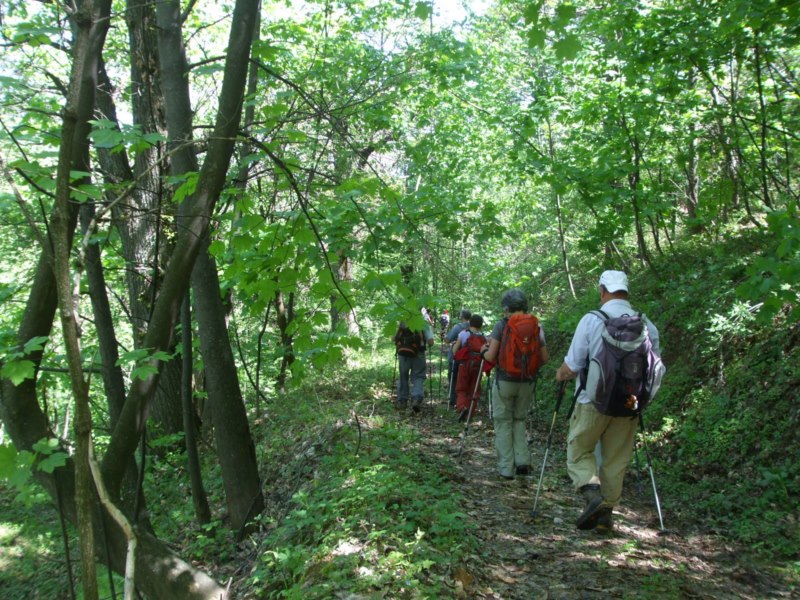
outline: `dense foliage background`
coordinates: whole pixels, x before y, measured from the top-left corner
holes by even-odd
[[[249,585],[267,595],[314,578],[312,566],[343,574],[323,560],[340,542],[333,526],[358,529],[358,506],[400,506],[424,488],[434,501],[409,506],[408,531],[373,522],[390,551],[376,574],[402,568],[414,576],[446,547],[470,544],[463,520],[436,521],[451,511],[435,466],[419,470],[408,455],[393,463],[390,448],[402,445],[409,431],[378,423],[374,449],[352,460],[353,441],[335,425],[385,393],[393,360],[385,343],[400,318],[419,323],[419,311],[470,308],[493,320],[503,288],[522,286],[542,318],[557,363],[580,316],[597,303],[596,280],[603,268],[628,270],[635,301],[659,326],[669,375],[647,418],[665,487],[681,520],[722,533],[787,566],[798,558],[800,243],[797,154],[800,125],[800,3],[783,0],[557,2],[501,0],[447,19],[454,7],[433,2],[343,0],[295,3],[166,3],[84,2],[75,9],[63,3],[6,2],[0,9],[0,170],[0,352],[4,430],[0,472],[14,507],[59,495],[59,473],[70,479],[88,440],[100,462],[113,499],[136,524],[144,501],[157,538],[182,539],[182,556],[221,565],[254,521],[270,531]],[[268,509],[281,486],[277,467],[302,469],[305,452],[323,453],[325,477],[295,495],[296,508],[279,519]],[[227,32],[246,21],[235,11],[259,13],[246,74],[234,99],[229,50],[250,47]],[[110,27],[96,46],[82,46],[86,14]],[[1,536],[12,540],[33,515],[10,510]],[[95,97],[81,110],[81,74],[93,73]],[[193,500],[207,488],[207,506],[183,507],[191,472]],[[437,529],[441,547],[416,533]],[[343,447],[315,448],[314,435]],[[60,292],[37,287],[54,276]],[[392,585],[375,574],[371,586]],[[47,540],[59,530],[48,522]]]

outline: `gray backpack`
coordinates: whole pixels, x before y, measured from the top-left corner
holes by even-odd
[[[640,313],[611,318],[601,310],[590,312],[604,321],[602,346],[581,375],[581,386],[586,392],[588,397],[600,413],[611,416],[635,416],[642,412],[657,392],[666,369],[659,355],[653,349],[646,324]]]

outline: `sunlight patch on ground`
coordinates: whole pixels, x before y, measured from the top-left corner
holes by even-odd
[[[20,528],[6,523],[0,523],[0,570],[6,570],[11,568],[14,562],[18,557],[14,547],[15,541],[19,533]]]
[[[359,553],[364,549],[364,545],[358,540],[352,538],[340,541],[336,548],[330,553],[334,556],[345,556]]]

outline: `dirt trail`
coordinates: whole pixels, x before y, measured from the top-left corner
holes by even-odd
[[[456,415],[442,404],[428,405],[420,415],[409,417],[421,432],[426,453],[453,467],[442,470],[466,497],[465,512],[477,523],[483,543],[479,556],[470,557],[463,569],[454,574],[457,597],[483,599],[554,599],[637,598],[758,599],[794,597],[785,584],[743,558],[746,553],[713,536],[703,535],[682,528],[669,512],[669,502],[660,488],[667,535],[661,535],[651,487],[644,468],[639,479],[629,470],[621,506],[615,513],[615,532],[610,535],[578,531],[573,523],[583,505],[572,489],[565,468],[564,431],[557,426],[549,456],[535,519],[531,514],[552,413],[530,420],[533,476],[507,481],[497,477],[491,421],[481,414],[470,428],[461,461],[455,459],[463,426],[456,421]]]

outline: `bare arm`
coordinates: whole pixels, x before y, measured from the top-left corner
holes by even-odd
[[[494,338],[490,338],[488,345],[488,349],[483,352],[483,357],[485,361],[490,362],[494,362],[496,358],[499,348],[500,342]]]
[[[566,381],[575,378],[577,375],[577,373],[572,371],[564,361],[559,368],[556,373],[556,380],[560,382]]]

